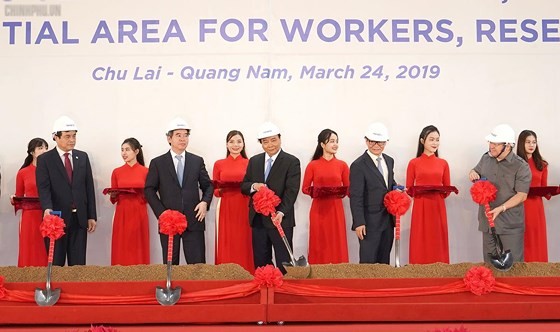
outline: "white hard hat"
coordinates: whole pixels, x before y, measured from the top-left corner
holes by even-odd
[[[176,117],[168,123],[166,134],[170,132],[171,131],[179,129],[190,130],[191,128],[187,122],[183,119],[179,117]]]
[[[52,133],[55,134],[58,132],[67,131],[77,131],[78,129],[74,121],[68,117],[66,116],[61,116],[54,122],[53,126]]]
[[[268,137],[274,136],[280,134],[280,130],[277,126],[270,122],[264,122],[259,128],[257,135],[257,139],[262,139]]]
[[[493,143],[508,143],[515,144],[515,134],[513,129],[509,125],[505,124],[500,124],[494,128],[490,134],[485,137],[486,140]]]
[[[369,125],[365,134],[365,136],[368,140],[381,142],[388,141],[389,139],[389,135],[388,130],[385,125],[379,122],[376,122]]]

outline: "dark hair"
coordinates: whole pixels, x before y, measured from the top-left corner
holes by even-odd
[[[139,150],[139,152],[136,157],[137,161],[140,165],[145,166],[144,158],[142,148],[142,146],[137,139],[136,139],[132,137],[125,139],[121,145],[121,146],[125,144],[129,144],[132,149],[135,150]]]
[[[519,135],[518,139],[517,148],[517,155],[521,157],[528,162],[528,160],[525,148],[525,142],[528,137],[531,136],[535,137],[535,140],[537,140],[537,136],[535,132],[531,130],[523,130]],[[548,162],[542,158],[538,146],[538,142],[532,155],[532,158],[535,163],[536,167],[541,172],[547,164],[548,166]]]
[[[436,126],[430,125],[423,128],[419,136],[418,143],[418,147],[416,157],[420,157],[424,151],[424,144],[427,137],[427,136],[433,132],[437,132],[439,136],[440,133]],[[439,149],[435,151],[436,158],[437,156],[438,158],[438,153]],[[422,139],[424,142],[423,144],[421,141]]]
[[[245,140],[243,135],[240,131],[236,130],[232,130],[227,134],[226,139],[226,144],[233,136],[237,135],[241,136],[243,143],[243,147],[240,153],[241,155],[244,159],[248,159],[245,148]],[[230,154],[229,148],[228,150],[226,146],[226,156],[229,156]]]
[[[312,160],[316,160],[323,156],[323,155],[324,150],[320,143],[324,143],[324,144],[328,143],[331,135],[334,134],[338,137],[338,134],[334,131],[330,129],[323,129],[319,134],[317,138],[317,145],[315,151],[313,155]]]
[[[37,147],[45,146],[47,150],[48,148],[48,144],[44,139],[40,138],[33,138],[28,144],[27,151],[27,155],[25,159],[23,164],[20,169],[24,168],[30,165],[33,161],[33,157],[32,153],[34,152]]]

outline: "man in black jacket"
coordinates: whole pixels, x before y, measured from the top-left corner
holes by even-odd
[[[281,136],[279,128],[268,121],[260,127],[257,137],[262,146],[264,152],[250,158],[241,188],[244,195],[251,195],[258,191],[265,186],[272,190],[281,199],[281,203],[276,207],[277,213],[275,219],[280,221],[289,243],[292,248],[293,229],[295,225],[295,216],[294,205],[299,191],[301,175],[300,162],[298,158],[281,150]],[[272,249],[273,247],[277,266],[283,273],[287,273],[281,263],[290,261],[290,256],[270,217],[257,213],[254,209],[251,197],[249,215],[249,223],[252,228],[252,242],[255,267],[261,267],[272,263]]]
[[[53,261],[54,265],[64,266],[67,258],[69,266],[86,264],[87,232],[94,232],[96,228],[96,206],[92,172],[88,156],[85,152],[74,149],[76,143],[77,127],[73,120],[65,116],[63,116],[56,120],[53,129],[53,140],[57,143],[55,148],[42,154],[38,159],[36,173],[36,179],[40,202],[45,216],[54,211],[60,211],[65,223],[65,235],[56,241]],[[46,237],[46,247],[49,248],[49,239]]]
[[[179,235],[175,235],[173,241],[173,251],[172,262],[175,266],[179,264],[180,239],[182,239],[185,258],[188,264],[205,263],[205,217],[211,202],[213,193],[213,187],[204,163],[203,158],[186,151],[188,145],[191,127],[182,118],[176,118],[169,123],[167,130],[167,141],[171,147],[169,151],[151,161],[145,185],[145,196],[155,215],[158,219],[163,212],[168,209],[179,211],[186,216],[188,225],[187,230]],[[160,233],[160,237],[164,264],[167,260],[168,242],[168,236]],[[199,188],[203,193],[200,197]]]
[[[387,128],[382,123],[373,123],[368,128],[365,135],[365,142],[368,149],[350,165],[350,185],[349,190],[350,204],[353,221],[352,228],[356,233],[359,240],[360,247],[359,251],[360,263],[390,263],[390,254],[394,237],[394,217],[390,215],[384,205],[384,196],[397,184],[394,180],[394,160],[383,152],[389,137]]]

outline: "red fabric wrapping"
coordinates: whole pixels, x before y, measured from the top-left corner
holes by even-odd
[[[272,265],[265,265],[267,266],[257,268],[254,274],[254,278],[253,282],[261,287],[265,286],[271,288],[275,288],[280,287],[283,283],[283,275],[280,270]]]
[[[53,259],[54,251],[54,247],[55,241],[61,237],[65,234],[64,230],[65,224],[63,219],[55,215],[48,215],[43,218],[42,224],[41,222],[40,227],[40,232],[43,237],[48,237],[50,240],[48,254],[48,264],[52,263]]]
[[[41,210],[40,202],[38,197],[24,197],[14,196],[13,199],[14,213],[18,213],[16,212],[21,209],[24,210]]]
[[[2,276],[0,276],[0,299],[3,299],[6,295],[6,291],[7,291],[4,285],[4,280],[6,279]]]
[[[473,185],[470,190],[471,196],[474,202],[480,205],[483,205],[491,202],[496,199],[497,189],[490,181],[484,180],[477,180]]]
[[[173,236],[177,234],[182,234],[186,230],[187,226],[187,221],[186,216],[178,211],[168,209],[161,214],[159,218],[159,225],[160,233],[168,235]]]
[[[416,197],[414,196],[430,193],[439,193],[447,195],[451,193],[452,192],[456,194],[460,193],[459,192],[458,189],[454,186],[446,186],[427,185],[423,185],[419,186],[412,186],[406,189],[409,196]]]
[[[386,194],[384,199],[384,203],[389,213],[396,216],[395,231],[395,239],[400,241],[400,216],[404,214],[409,209],[411,202],[410,197],[404,192],[397,190],[393,190]]]
[[[405,193],[397,190],[393,190],[386,194],[384,198],[384,203],[389,213],[396,216],[400,216],[404,215],[409,208],[411,203],[410,197]]]
[[[528,193],[528,196],[545,197],[548,201],[553,196],[560,194],[560,187],[558,186],[542,186],[540,187],[530,187],[530,189]]]
[[[281,200],[272,190],[267,187],[263,186],[262,188],[253,195],[253,205],[256,212],[262,214],[266,216],[270,216],[276,212],[276,207],[280,204]]]
[[[63,219],[55,215],[48,215],[43,218],[43,220],[40,226],[40,232],[43,237],[47,237],[53,241],[57,240],[65,234],[64,229],[65,225]]]
[[[178,211],[168,209],[161,214],[159,218],[159,227],[160,233],[168,235],[168,254],[167,261],[169,262],[172,260],[173,236],[177,234],[182,234],[186,230],[187,226],[187,221],[186,216]]]
[[[313,198],[342,198],[346,196],[348,192],[348,186],[321,187],[317,187],[311,186],[309,188],[310,196]]]
[[[497,189],[490,181],[484,180],[477,180],[473,185],[470,190],[472,199],[476,203],[480,205],[484,205],[485,209],[485,214],[488,220],[490,228],[495,228],[493,217],[490,213],[490,208],[489,203],[496,199]]]
[[[466,286],[473,294],[477,295],[481,295],[489,293],[493,290],[496,283],[495,279],[491,270],[483,266],[478,266],[470,269],[469,270],[463,280]]]
[[[491,270],[483,266],[476,266],[470,269],[462,280],[448,283],[444,285],[377,289],[358,289],[320,285],[300,284],[296,282],[285,281],[279,270],[270,265],[256,269],[254,281],[221,288],[190,292],[183,292],[179,303],[188,303],[212,301],[245,297],[260,291],[260,287],[274,288],[275,292],[292,295],[320,297],[347,298],[366,298],[399,297],[433,295],[469,292],[478,295],[483,295],[491,292],[498,293],[522,295],[555,296],[560,296],[560,287],[544,287],[516,286],[496,281]],[[72,294],[62,291],[58,304],[112,304],[116,305],[145,304],[158,304],[153,294],[127,296],[119,295],[92,295]],[[30,303],[34,303],[34,291],[9,290],[4,287],[4,278],[0,275],[0,299],[4,301]]]

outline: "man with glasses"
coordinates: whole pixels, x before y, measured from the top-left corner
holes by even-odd
[[[179,211],[186,216],[188,225],[186,231],[179,235],[175,235],[173,241],[172,264],[179,265],[180,238],[182,239],[185,258],[188,264],[205,263],[205,217],[213,196],[213,187],[205,166],[203,158],[186,151],[189,141],[191,127],[181,118],[176,118],[169,123],[166,135],[171,149],[162,155],[153,159],[150,163],[144,190],[146,198],[155,215],[158,219],[163,212],[168,209]],[[168,242],[168,235],[159,233],[164,264],[167,260]]]
[[[352,228],[356,233],[359,240],[360,247],[359,251],[360,263],[390,263],[390,254],[394,237],[394,217],[388,213],[383,203],[385,195],[397,185],[394,179],[394,160],[383,152],[389,137],[388,130],[384,124],[377,122],[370,125],[365,134],[366,151],[351,164],[350,171],[350,186],[349,190],[350,204],[353,221]]]
[[[524,215],[524,207],[522,203],[526,200],[532,177],[529,165],[520,157],[514,154],[512,150],[515,144],[515,132],[508,124],[502,124],[495,127],[486,139],[489,143],[489,150],[482,157],[477,165],[469,172],[469,178],[472,182],[484,177],[498,188],[495,201],[490,202],[491,214],[495,223],[496,232],[499,236],[505,249],[510,249],[515,263],[524,261],[524,234],[525,230]],[[484,206],[480,206],[478,215],[479,225],[478,229],[483,233],[483,252],[484,260],[490,263],[490,257],[487,253],[496,254],[496,248],[485,213]]]

